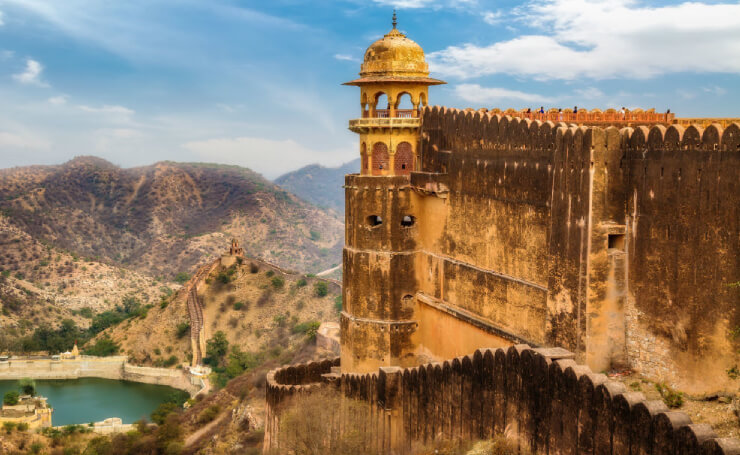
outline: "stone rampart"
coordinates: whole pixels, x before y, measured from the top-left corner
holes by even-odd
[[[193,395],[201,388],[192,383],[187,373],[182,370],[135,366],[126,363],[127,358],[123,356],[105,357],[79,356],[75,359],[33,359],[11,358],[7,361],[0,362],[0,380],[10,380],[28,378],[43,380],[91,378],[98,378],[164,385],[187,391]]]
[[[326,383],[322,375],[331,373],[333,367],[339,366],[340,358],[330,360],[301,364],[271,371],[266,376],[266,402],[265,435],[263,446],[266,452],[273,448],[279,448],[280,413],[284,404],[289,400],[299,394],[306,393],[322,388]]]
[[[740,128],[739,124],[700,126],[665,125],[604,128],[505,116],[488,112],[435,107],[424,109],[421,133],[421,171],[411,174],[410,186],[421,198],[412,205],[418,212],[419,233],[441,225],[439,232],[417,241],[417,255],[433,258],[417,264],[417,291],[435,298],[450,308],[462,310],[516,336],[543,345],[564,346],[597,371],[628,366],[696,393],[728,386],[726,370],[738,362],[738,339],[731,335],[740,325],[740,287],[731,285],[740,280]],[[432,213],[429,200],[444,200]]]
[[[267,379],[268,420],[266,425],[265,452],[280,449],[278,432],[281,407],[289,398],[324,387],[335,387],[347,398],[370,403],[365,426],[373,434],[374,448],[382,453],[409,454],[414,443],[427,443],[439,439],[483,439],[504,434],[517,440],[520,447],[536,454],[568,453],[625,455],[632,454],[672,455],[677,454],[727,455],[740,453],[740,440],[718,438],[709,425],[694,424],[685,413],[669,410],[661,401],[647,401],[641,393],[628,391],[622,383],[612,381],[573,361],[574,354],[561,349],[532,349],[526,345],[517,345],[507,349],[480,349],[471,355],[412,368],[385,367],[372,374],[327,374],[338,363],[329,361],[286,368],[271,372]],[[343,425],[331,429],[328,424],[324,431],[342,431]]]

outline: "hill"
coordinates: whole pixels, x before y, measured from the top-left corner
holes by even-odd
[[[89,327],[94,314],[109,310],[122,303],[124,298],[133,296],[145,305],[158,302],[161,296],[170,294],[180,286],[170,282],[160,282],[145,274],[121,267],[89,259],[82,259],[74,254],[41,243],[0,215],[0,352],[14,346],[19,337],[39,326],[57,327],[65,319],[73,319],[78,327]]]
[[[317,164],[306,166],[298,170],[280,176],[273,182],[281,187],[317,206],[332,209],[343,218],[345,206],[343,185],[344,185],[344,175],[359,172],[360,166],[360,160],[356,159],[337,168],[328,168]]]
[[[294,196],[246,168],[213,164],[161,162],[151,166],[124,169],[96,157],[78,157],[60,166],[37,166],[0,170],[0,210],[10,226],[26,234],[35,241],[59,251],[66,251],[75,256],[130,269],[154,277],[173,279],[179,272],[191,272],[198,263],[217,254],[231,237],[239,238],[247,253],[285,267],[316,273],[340,263],[342,240],[342,223],[326,212]],[[20,263],[0,265],[14,274]]]
[[[306,337],[314,334],[319,322],[338,321],[337,301],[341,296],[341,287],[333,282],[289,272],[261,261],[246,258],[229,267],[216,266],[198,288],[198,299],[203,306],[202,315],[206,339],[212,339],[218,331],[223,332],[230,346],[235,347],[261,361],[282,358],[283,354],[296,348]],[[182,289],[170,299],[153,307],[142,317],[132,318],[103,332],[99,337],[109,337],[121,346],[121,350],[133,363],[162,366],[174,356],[177,362],[189,362],[193,355],[190,340],[190,319],[188,310],[186,289]],[[316,292],[317,283],[325,283],[325,292]],[[175,365],[175,360],[170,360],[169,366]]]

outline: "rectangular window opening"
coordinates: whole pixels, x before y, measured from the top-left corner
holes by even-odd
[[[608,234],[608,248],[613,249],[624,250],[625,244],[625,234]]]

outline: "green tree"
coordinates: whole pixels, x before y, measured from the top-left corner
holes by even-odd
[[[36,396],[36,384],[34,380],[29,378],[24,378],[19,381],[19,388],[24,395]]]
[[[321,281],[317,281],[314,286],[315,292],[318,297],[323,297],[327,295],[328,293],[328,287],[326,283],[327,282]]]
[[[232,379],[240,375],[244,372],[257,366],[261,360],[259,356],[252,353],[241,351],[238,346],[234,346],[230,354],[226,368],[226,373],[228,379]]]
[[[207,341],[206,346],[206,359],[203,360],[208,364],[215,367],[222,363],[224,357],[228,351],[229,343],[224,332],[222,331],[217,331],[212,338]]]
[[[153,422],[161,425],[165,423],[167,416],[172,413],[177,411],[179,408],[177,404],[173,402],[166,402],[160,404],[151,414],[152,423]]]
[[[107,336],[104,336],[96,341],[95,343],[83,352],[87,355],[103,357],[116,355],[119,351],[120,345]]]
[[[3,399],[3,403],[4,405],[13,406],[19,403],[19,393],[16,391],[10,391],[5,393]]]

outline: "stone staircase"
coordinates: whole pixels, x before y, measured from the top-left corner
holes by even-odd
[[[204,318],[203,305],[198,296],[198,287],[211,273],[221,263],[218,259],[211,263],[200,267],[196,273],[185,286],[185,290],[187,297],[187,305],[190,322],[190,337],[193,354],[192,363],[193,367],[201,365],[206,349],[206,345],[205,322]]]

